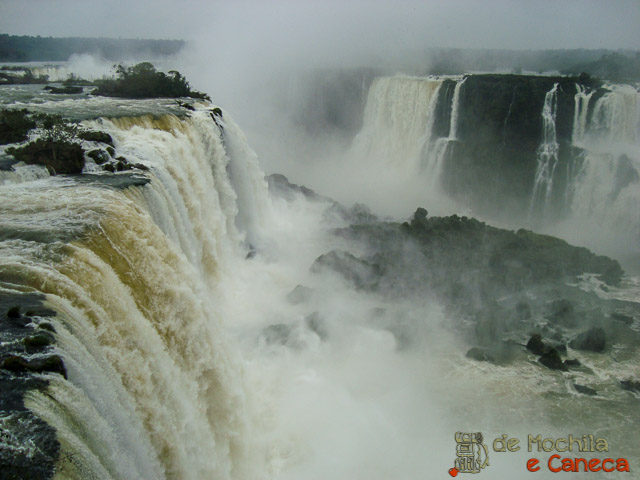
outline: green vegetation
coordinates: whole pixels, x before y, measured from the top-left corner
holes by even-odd
[[[42,131],[40,138],[21,147],[15,147],[7,148],[6,152],[18,160],[31,165],[44,165],[52,175],[61,174],[76,174],[81,173],[84,166],[84,152],[80,144],[80,135],[82,131],[78,125],[66,122],[62,117],[53,115],[40,114],[34,116]]]
[[[537,50],[528,50],[522,51],[512,50],[458,49],[434,49],[427,49],[424,54],[427,68],[418,73],[429,74],[462,74],[474,71],[494,72],[499,71],[509,71],[518,74],[528,71],[540,73],[554,71],[564,74],[576,75],[585,72],[600,79],[621,82],[640,81],[640,52],[631,50],[579,49]]]
[[[36,122],[30,118],[26,109],[20,110],[6,110],[4,109],[0,111],[0,145],[22,142],[27,140],[27,133],[32,129],[36,127]]]
[[[0,36],[0,62],[56,61],[67,61],[72,54],[95,54],[112,61],[117,61],[123,58],[143,55],[151,57],[155,57],[176,54],[184,47],[184,40],[144,40],[96,38],[62,38],[23,36],[14,36],[4,34]]]
[[[185,77],[176,71],[171,71],[167,74],[157,71],[151,63],[143,62],[133,66],[127,66],[120,64],[115,66],[117,78],[101,80],[95,83],[99,86],[92,94],[96,95],[129,98],[152,98],[167,97],[171,98],[186,97],[211,100],[206,94],[192,90]]]
[[[596,77],[609,80],[616,82],[629,82],[640,81],[640,52],[636,52],[631,55],[627,55],[617,52],[603,54],[598,60],[576,65],[567,71],[567,73],[587,72]]]

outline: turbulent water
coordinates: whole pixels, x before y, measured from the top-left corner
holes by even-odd
[[[549,373],[525,356],[509,367],[476,362],[465,357],[466,341],[435,298],[394,298],[354,287],[334,273],[308,269],[319,255],[337,247],[360,254],[359,246],[330,232],[357,220],[357,213],[342,213],[331,200],[293,188],[279,193],[269,190],[256,155],[227,111],[216,121],[205,104],[187,115],[170,102],[48,97],[12,87],[1,87],[5,104],[63,114],[112,135],[117,154],[148,167],[146,185],[49,176],[44,168],[21,166],[0,174],[0,293],[17,298],[26,293],[43,293],[44,305],[58,313],[45,319],[56,328],[54,351],[63,357],[69,379],[46,373],[49,387],[26,392],[25,406],[53,428],[61,449],[53,468],[54,478],[173,479],[389,479],[445,478],[455,458],[454,431],[483,431],[487,439],[507,433],[526,443],[527,433],[552,437],[593,433],[608,439],[614,458],[626,455],[637,469],[637,396],[618,388],[618,379],[637,377],[638,353],[615,345],[611,354],[571,353],[596,373]],[[450,143],[460,141],[457,126],[464,80],[458,77],[448,97],[452,107],[440,137],[434,133],[436,103],[444,84],[442,79],[401,77],[375,79],[369,94],[362,130],[353,143],[351,155],[368,157],[371,168],[400,169],[410,176],[438,176]],[[640,224],[638,188],[624,190],[614,199],[596,190],[604,181],[615,181],[613,143],[637,163],[637,92],[617,86],[591,107],[589,95],[577,88],[573,141],[584,148],[585,160],[571,183],[571,219],[584,216],[597,223],[600,208],[605,221],[634,233]],[[478,478],[513,478],[532,454],[490,454],[492,466]],[[626,277],[621,288],[606,288],[596,278],[584,277],[582,287],[604,296],[638,298],[635,279]],[[30,458],[35,442],[21,444],[5,433],[2,448]],[[573,383],[593,383],[601,394],[595,399],[577,393]],[[3,433],[16,428],[9,411],[0,415]],[[411,333],[415,347],[404,348],[398,327]],[[46,320],[34,315],[30,329]],[[0,340],[5,346],[17,340],[9,336]]]

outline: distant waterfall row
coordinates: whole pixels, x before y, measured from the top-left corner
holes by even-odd
[[[500,75],[468,75],[461,78],[411,77],[399,75],[375,79],[370,88],[364,115],[363,127],[352,143],[351,154],[364,165],[396,169],[424,177],[425,190],[439,188],[479,213],[491,215],[503,213],[510,218],[528,216],[533,225],[567,219],[604,225],[640,238],[640,93],[633,87],[626,85],[599,85],[597,81],[563,77]]]

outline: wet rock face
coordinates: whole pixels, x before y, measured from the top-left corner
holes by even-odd
[[[53,477],[60,449],[55,430],[25,407],[24,402],[25,393],[35,390],[46,390],[48,383],[46,375],[59,374],[66,378],[66,369],[61,357],[51,353],[55,330],[52,324],[44,319],[56,315],[53,311],[43,307],[44,296],[33,294],[14,295],[4,294],[0,296],[0,336],[3,340],[0,345],[0,411],[3,417],[0,423],[0,478],[45,480]]]
[[[507,211],[512,215],[520,215],[527,210],[533,188],[537,166],[537,151],[543,136],[542,113],[546,94],[558,83],[556,97],[557,103],[555,123],[559,147],[558,158],[564,169],[557,169],[554,179],[553,201],[557,200],[558,192],[564,192],[567,179],[565,174],[566,166],[579,161],[580,153],[571,146],[575,103],[576,83],[596,89],[599,85],[598,81],[585,78],[490,74],[467,76],[460,90],[457,134],[458,140],[450,145],[442,175],[442,184],[449,194],[480,211]],[[442,98],[438,101],[446,102],[451,100]],[[443,83],[443,89],[452,89]]]
[[[52,175],[61,174],[81,174],[84,166],[84,152],[82,148],[79,144],[61,140],[59,141],[50,141],[39,139],[22,147],[13,149],[10,153],[18,160],[30,165],[42,165],[46,167]]]

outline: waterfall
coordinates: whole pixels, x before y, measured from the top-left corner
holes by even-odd
[[[375,162],[389,166],[393,165],[411,172],[419,172],[423,166],[423,156],[431,139],[431,131],[438,94],[442,81],[438,79],[414,77],[399,75],[392,77],[380,77],[375,79],[370,88],[364,114],[364,121],[362,129],[353,142],[351,153],[357,158],[367,163]]]
[[[558,161],[559,145],[557,141],[556,132],[557,96],[558,83],[555,83],[552,89],[546,93],[542,113],[543,137],[537,153],[537,167],[534,180],[534,184],[530,207],[531,214],[534,214],[537,209],[541,208],[543,216],[552,190],[553,182],[553,177]]]
[[[54,428],[62,449],[55,473],[64,478],[160,479],[257,478],[252,469],[247,409],[240,365],[227,339],[220,314],[220,281],[247,252],[242,242],[261,231],[258,222],[268,220],[269,200],[264,180],[253,153],[228,114],[219,127],[205,109],[183,119],[171,115],[95,120],[84,124],[111,133],[118,154],[149,167],[149,185],[119,190],[70,178],[54,177],[1,186],[4,200],[0,206],[0,227],[5,234],[0,241],[0,285],[4,292],[38,292],[45,295],[46,305],[58,313],[50,319],[57,332],[55,352],[63,357],[69,380],[52,374],[46,391],[31,390],[24,399],[27,407]]]
[[[599,98],[593,107],[588,106],[594,92],[588,94],[579,87],[576,96],[576,113],[574,117],[573,144],[581,148],[580,166],[570,180],[569,223],[586,226],[594,232],[616,232],[616,241],[625,251],[637,251],[637,243],[640,239],[640,137],[640,94],[631,86],[613,85],[607,87],[609,91]],[[593,111],[587,119],[587,107]]]
[[[593,90],[586,94],[586,88],[580,84],[576,84],[576,88],[577,92],[574,98],[575,104],[572,138],[572,143],[577,146],[583,143],[586,131],[589,103],[595,91]]]
[[[466,77],[456,82],[454,90],[452,102],[448,137],[441,137],[433,141],[433,146],[430,150],[428,157],[428,162],[426,170],[429,181],[431,185],[436,186],[439,184],[442,169],[452,142],[458,141],[458,130],[460,107],[460,93],[463,85],[466,80]]]

